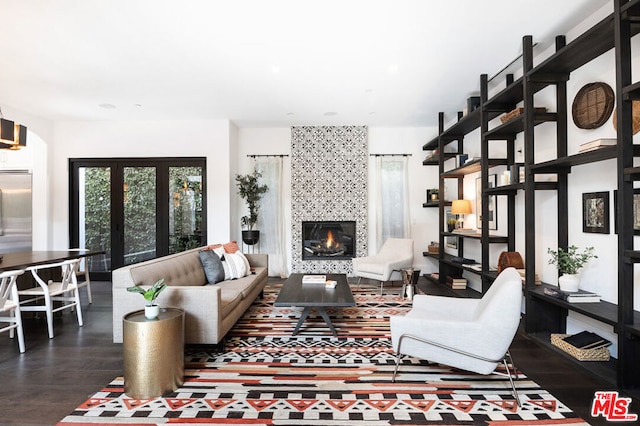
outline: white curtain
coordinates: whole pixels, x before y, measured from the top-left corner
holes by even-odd
[[[260,210],[257,227],[260,231],[260,252],[269,254],[269,275],[274,276],[287,277],[288,273],[286,260],[284,228],[283,183],[283,157],[254,157],[254,166],[262,175],[259,183],[267,185],[269,189],[263,196],[260,202]]]
[[[410,229],[408,177],[408,156],[376,156],[377,199],[376,220],[377,227],[376,231],[378,251],[388,238],[392,237],[399,238],[410,238]]]

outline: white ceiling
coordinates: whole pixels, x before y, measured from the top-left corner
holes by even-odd
[[[464,106],[465,99],[478,89],[479,73],[494,74],[520,54],[522,35],[531,34],[536,42],[547,44],[605,5],[610,5],[610,0],[421,0],[0,0],[0,104],[52,120],[118,120],[229,119],[241,127],[264,126],[363,124],[374,126],[436,126],[438,110],[453,114]]]

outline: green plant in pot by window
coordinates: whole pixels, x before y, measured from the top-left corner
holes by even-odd
[[[235,177],[238,193],[245,201],[249,210],[249,214],[241,218],[241,225],[247,230],[243,230],[243,240],[246,244],[251,245],[256,244],[259,239],[259,230],[253,229],[258,219],[259,203],[264,193],[268,192],[268,185],[259,185],[259,178],[263,175],[255,169],[252,173],[244,175],[236,175]]]
[[[598,257],[594,253],[594,248],[589,246],[580,253],[577,246],[571,245],[565,250],[559,247],[557,251],[548,248],[547,252],[551,257],[548,263],[557,267],[559,271],[563,274],[558,280],[561,290],[566,291],[577,291],[579,287],[579,283],[578,272],[590,259]]]
[[[145,307],[145,315],[148,319],[152,319],[157,318],[159,312],[159,308],[155,301],[159,295],[167,286],[167,284],[164,284],[164,277],[155,283],[147,289],[145,289],[139,286],[132,286],[127,288],[127,291],[141,294],[148,303]]]
[[[447,222],[447,227],[449,232],[453,232],[455,228],[456,222],[457,222],[456,219],[448,219]]]

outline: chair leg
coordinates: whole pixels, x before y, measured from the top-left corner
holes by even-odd
[[[392,377],[392,382],[395,382],[395,380],[399,367],[400,362],[402,355],[398,353],[396,358],[396,362]]]
[[[13,311],[13,314],[15,318],[16,328],[16,332],[18,340],[19,347],[20,353],[24,353],[25,351],[25,347],[23,327],[22,322],[21,315],[18,311]],[[13,328],[11,331],[14,332]]]
[[[357,285],[356,290],[359,290],[362,277],[359,277]]]
[[[86,271],[85,274],[85,276],[88,299],[89,304],[93,304],[92,303],[91,283],[88,275],[88,271]]]
[[[508,351],[507,353],[503,359],[503,363],[506,369],[512,390],[513,395],[519,407],[521,406],[521,403],[519,397],[513,378],[511,371],[511,370],[507,361],[507,357],[510,359],[512,359]],[[516,379],[518,378],[517,371],[516,369],[515,371],[515,367],[512,363],[512,367],[514,370]]]
[[[77,318],[79,326],[82,327],[83,325],[83,319],[81,309],[79,293],[79,289],[77,287],[74,291],[75,298],[76,310]]]
[[[383,291],[384,281],[381,281],[380,284],[380,296],[384,295],[383,294]]]

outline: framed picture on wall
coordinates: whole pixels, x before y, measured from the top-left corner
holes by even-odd
[[[633,231],[634,235],[640,235],[640,188],[635,188],[633,192]],[[614,190],[613,194],[614,212],[614,231],[617,235],[618,232],[617,213],[618,206],[617,203],[618,190]]]
[[[610,231],[609,226],[609,194],[608,190],[603,192],[583,193],[583,232],[588,233],[600,233],[609,234]]]
[[[488,229],[493,230],[497,230],[497,199],[495,195],[490,195],[487,197],[489,210],[488,223],[489,221]],[[477,228],[482,229],[482,222],[484,218],[482,216],[482,195],[481,178],[476,178],[476,206]],[[497,174],[492,174],[488,176],[488,188],[492,188],[496,187],[497,181]]]

